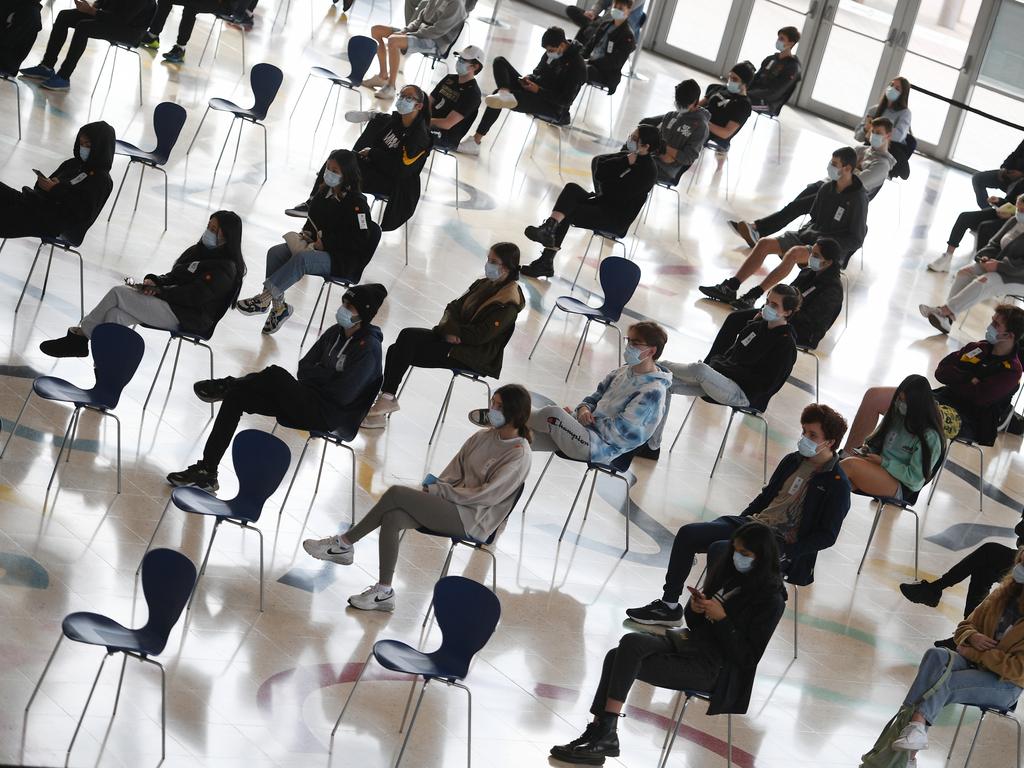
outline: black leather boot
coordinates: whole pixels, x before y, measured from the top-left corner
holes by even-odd
[[[618,757],[620,753],[617,732],[617,722],[620,715],[605,712],[597,720],[589,726],[581,737],[566,745],[553,747],[550,755],[561,761],[575,764],[594,765],[602,765],[607,757]]]
[[[558,250],[546,247],[538,259],[527,265],[521,267],[520,272],[528,277],[538,278],[543,277],[551,277],[554,275],[553,262],[555,254]]]
[[[524,229],[524,233],[527,238],[546,247],[555,247],[556,233],[557,223],[554,219],[549,217],[539,227],[533,226],[529,226]]]

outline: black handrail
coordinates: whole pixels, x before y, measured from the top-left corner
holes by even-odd
[[[916,85],[912,85],[911,90],[920,92],[931,97],[947,103],[965,111],[971,112],[993,121],[1024,132],[1024,126],[1014,123],[1010,121],[993,115],[966,104],[941,95]]]

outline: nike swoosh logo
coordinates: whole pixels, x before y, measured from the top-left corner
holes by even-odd
[[[326,549],[326,554],[334,555],[338,555],[345,554],[346,550],[338,550],[331,548]]]
[[[390,594],[387,595],[383,597],[379,596],[375,597],[375,602],[379,603],[389,599],[393,596]]]

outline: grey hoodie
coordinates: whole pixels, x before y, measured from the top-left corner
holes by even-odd
[[[858,160],[858,167],[855,173],[860,179],[868,196],[872,195],[876,190],[880,188],[898,161],[886,150],[878,149],[868,146],[860,145],[856,149]]]
[[[697,159],[703,146],[709,135],[710,112],[701,107],[693,111],[679,110],[641,120],[641,124],[658,125],[661,136],[667,147],[672,147],[678,151],[674,163],[667,163],[655,157],[659,173],[659,180],[668,181],[674,180],[682,168],[691,166]]]
[[[463,0],[422,0],[417,7],[415,15],[402,32],[423,40],[433,40],[436,44],[438,52],[442,53],[454,42],[468,14]]]

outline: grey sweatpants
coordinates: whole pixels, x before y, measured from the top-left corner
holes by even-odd
[[[551,405],[533,411],[527,424],[532,430],[549,435],[560,451],[573,459],[585,461],[590,459],[590,431],[573,416],[557,405]]]
[[[658,363],[672,373],[673,381],[668,393],[696,397],[708,396],[719,403],[732,406],[748,406],[749,402],[743,390],[732,380],[718,372],[710,366],[702,362],[684,364],[665,361]],[[664,429],[669,417],[671,397],[667,397],[663,418],[647,445],[654,450],[659,449],[662,443]]]
[[[85,336],[90,338],[96,326],[103,323],[114,323],[126,326],[133,326],[141,323],[149,326],[166,330],[177,330],[179,326],[177,317],[167,302],[155,296],[148,296],[137,290],[126,285],[119,285],[109,290],[103,298],[81,321],[80,326]]]
[[[403,486],[391,486],[362,519],[346,532],[346,538],[354,543],[379,527],[379,584],[391,585],[398,557],[400,533],[405,529],[424,527],[436,532],[465,538],[466,534],[457,506],[453,503],[415,488]]]

